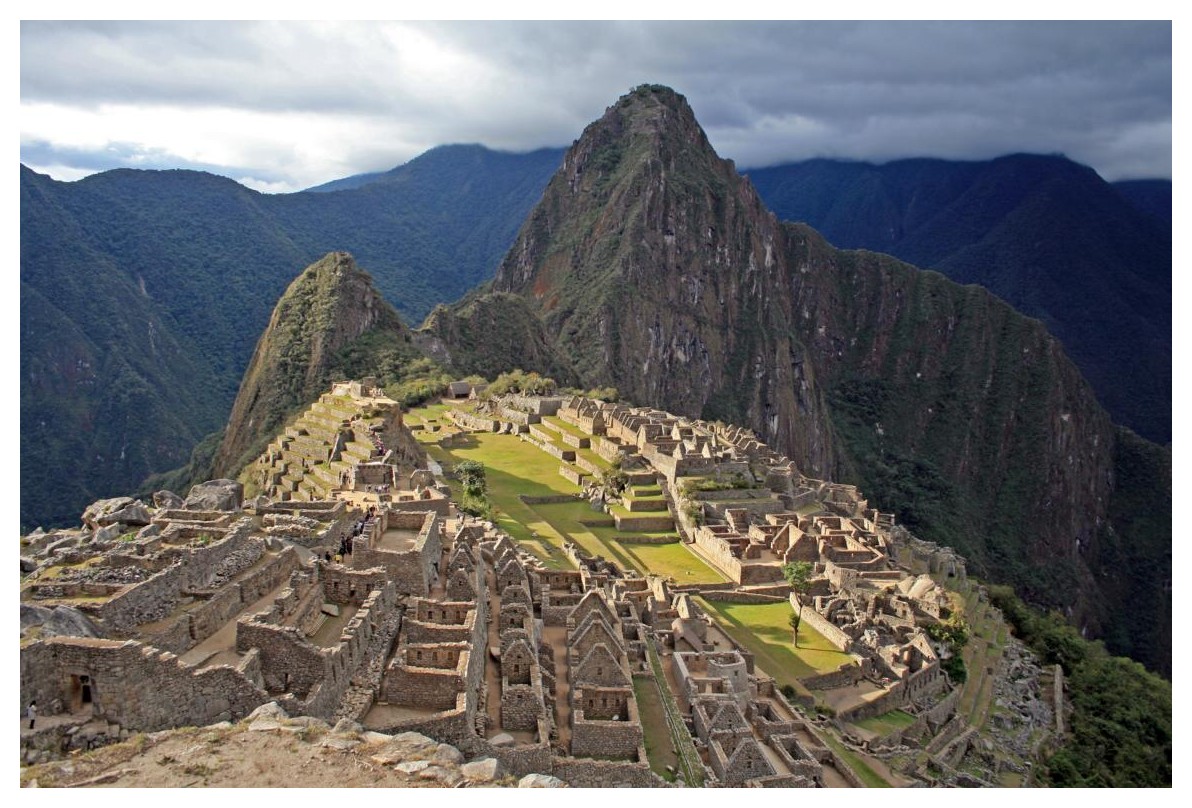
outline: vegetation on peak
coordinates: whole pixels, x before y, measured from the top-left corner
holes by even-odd
[[[470,295],[454,306],[437,306],[413,337],[427,356],[460,376],[477,375],[492,379],[513,368],[522,368],[559,379],[566,385],[575,380],[570,364],[552,344],[541,321],[523,298],[509,293],[497,292]]]

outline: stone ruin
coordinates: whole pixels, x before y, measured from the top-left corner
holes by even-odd
[[[224,480],[196,487],[186,500],[161,491],[152,504],[126,498],[96,502],[76,530],[38,532],[22,539],[21,705],[37,699],[40,728],[22,734],[23,747],[58,753],[82,738],[110,740],[136,732],[240,719],[272,700],[289,714],[352,720],[384,733],[419,732],[476,757],[494,757],[512,774],[550,773],[574,785],[666,785],[647,762],[640,690],[657,688],[688,777],[726,786],[821,786],[848,783],[857,776],[769,678],[754,668],[753,655],[723,634],[691,598],[701,590],[642,575],[568,545],[575,569],[549,569],[493,525],[457,513],[429,471],[396,411],[374,389],[336,386],[275,441],[252,469],[265,492],[245,503],[239,482]],[[590,449],[628,469],[633,486],[660,486],[663,511],[635,510],[629,495],[623,518],[657,519],[685,534],[691,550],[733,579],[734,595],[800,604],[781,577],[781,564],[804,559],[816,569],[803,616],[854,662],[810,685],[824,689],[869,682],[867,700],[850,708],[857,718],[901,707],[917,715],[932,710],[933,727],[952,715],[935,707],[948,684],[922,626],[948,617],[949,601],[929,577],[897,568],[896,559],[912,557],[931,571],[964,569],[944,552],[913,544],[851,488],[806,478],[749,433],[650,410],[583,400],[519,398],[496,404],[498,428],[542,445]],[[691,524],[681,506],[699,502],[700,524]],[[577,475],[590,474],[576,460],[559,459]],[[692,479],[728,481],[700,491]],[[383,454],[367,435],[385,435]]]

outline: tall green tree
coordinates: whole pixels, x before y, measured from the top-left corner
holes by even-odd
[[[485,468],[480,462],[472,460],[460,462],[455,468],[455,473],[462,484],[466,493],[474,497],[481,497],[485,495],[487,487]]]
[[[802,561],[796,561],[784,565],[782,569],[784,577],[798,598],[798,607],[788,620],[793,630],[793,639],[795,647],[799,646],[798,633],[801,622],[801,614],[805,597],[810,588],[810,582],[815,568],[810,562]]]

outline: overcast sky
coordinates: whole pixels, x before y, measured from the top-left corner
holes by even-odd
[[[21,27],[21,161],[64,181],[114,167],[197,168],[223,174],[260,190],[289,192],[348,175],[392,168],[439,144],[478,143],[508,151],[568,145],[619,96],[640,83],[665,83],[686,96],[718,152],[744,169],[820,156],[877,161],[916,156],[979,160],[1017,151],[1060,153],[1092,166],[1108,179],[1171,176],[1172,106],[1171,23],[859,23],[786,22],[754,23],[212,23],[22,22]]]

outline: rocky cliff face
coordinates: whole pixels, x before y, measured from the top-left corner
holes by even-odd
[[[641,87],[621,99],[574,144],[498,271],[492,287],[532,301],[561,352],[572,360],[583,385],[615,384],[628,399],[685,414],[745,423],[810,473],[857,482],[876,504],[919,533],[962,549],[978,575],[1013,583],[1035,602],[1065,607],[1076,622],[1094,633],[1104,632],[1124,604],[1107,602],[1097,578],[1114,479],[1115,429],[1079,373],[1047,331],[981,288],[964,287],[879,254],[836,250],[806,226],[780,225],[730,163],[716,156],[682,96],[662,87]]]
[[[1040,320],[1061,343],[1115,421],[1158,443],[1171,442],[1171,274],[1170,183],[1144,182],[1109,185],[1091,169],[1060,156],[1016,154],[978,163],[917,159],[884,164],[815,160],[747,172],[768,207],[783,220],[810,224],[836,247],[876,250],[940,273],[961,284],[978,283],[1029,316]]]
[[[304,270],[281,297],[257,345],[234,404],[222,442],[215,456],[213,474],[231,477],[261,449],[261,443],[276,434],[288,416],[318,397],[338,373],[347,376],[359,371],[380,373],[385,363],[418,357],[410,332],[401,322],[395,310],[380,296],[368,274],[357,267],[349,253],[331,253]],[[372,366],[352,367],[353,360],[363,357]]]

